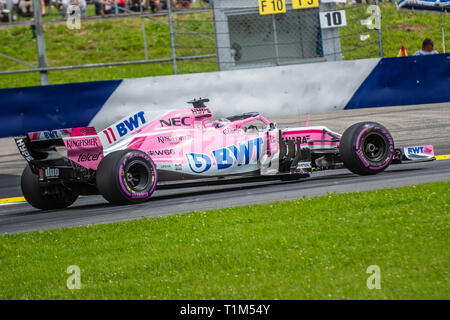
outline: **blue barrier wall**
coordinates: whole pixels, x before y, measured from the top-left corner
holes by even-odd
[[[330,62],[222,72],[93,82],[8,89],[0,89],[0,137],[23,135],[25,132],[93,125],[100,129],[139,109],[145,108],[156,109],[178,108],[186,106],[185,102],[195,97],[208,97],[212,100],[209,105],[219,116],[226,110],[227,114],[249,111],[258,111],[268,116],[279,115],[294,115],[300,113],[324,112],[332,110],[450,102],[450,53],[440,55]]]
[[[418,56],[413,56],[397,58],[386,58],[382,59],[356,92],[344,109],[407,105],[426,104],[444,102],[450,102],[450,54],[438,54],[440,55]]]
[[[123,80],[114,80],[112,81],[105,81],[81,83],[5,89],[0,90],[0,137],[23,135],[27,132],[61,128],[67,128],[83,126],[87,126],[91,120],[102,107],[109,97],[116,89]]]

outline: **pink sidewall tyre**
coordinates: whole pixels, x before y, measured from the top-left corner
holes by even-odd
[[[110,153],[100,162],[96,175],[96,182],[99,193],[108,201],[113,204],[132,204],[145,202],[150,198],[156,187],[157,181],[157,172],[156,167],[150,156],[143,152],[138,150],[121,150]]]
[[[346,130],[342,136],[340,143],[340,155],[345,167],[354,173],[361,175],[370,175],[379,173],[386,169],[392,162],[395,150],[392,136],[388,130],[381,124],[374,122],[361,122],[353,125]]]

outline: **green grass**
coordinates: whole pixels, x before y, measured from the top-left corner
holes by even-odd
[[[450,185],[449,181],[408,187],[301,199],[293,201],[184,214],[161,218],[143,219],[129,222],[0,236],[0,299],[121,299],[125,298],[148,299],[450,299],[449,213]],[[66,289],[66,268],[72,264],[81,267],[81,290]],[[371,265],[378,265],[381,270],[381,290],[368,290],[366,268]]]
[[[64,23],[45,25],[44,29],[45,33],[48,66],[61,66],[134,60],[141,60],[145,59],[142,32],[142,23],[140,19],[114,19],[116,20],[82,21],[82,30],[69,30]],[[396,56],[403,44],[406,48],[409,55],[420,49],[423,38],[430,37],[435,40],[435,48],[442,53],[441,38],[441,19],[440,15],[399,12],[393,3],[381,3],[384,54],[388,57]],[[49,72],[49,79],[51,84],[165,75],[173,74],[171,63],[151,64]],[[348,25],[340,29],[342,51],[345,60],[378,57],[377,32],[368,30],[360,25],[359,21],[365,18],[367,6],[351,6],[346,9]],[[37,65],[36,43],[28,27],[0,28],[0,42],[6,44],[0,49],[1,53],[15,57]],[[145,25],[149,59],[171,58],[169,28],[162,24],[145,19]],[[206,39],[184,33],[178,28],[179,32],[176,36],[177,56],[185,56],[211,54],[215,54],[215,42]],[[178,15],[175,23],[179,27],[206,34],[214,39],[214,29],[211,13],[200,13],[191,15]],[[0,75],[0,88],[40,85],[39,74]],[[204,72],[217,71],[217,64],[215,59],[179,62],[179,73]],[[16,70],[28,67],[0,57],[0,70]],[[370,39],[364,42],[359,39],[359,34],[370,34]],[[446,39],[450,44],[450,31],[448,27],[448,17],[445,17],[447,30]],[[89,6],[88,15],[93,15],[93,6]],[[45,20],[53,19],[57,16],[46,16]],[[167,22],[167,18],[160,17],[161,21]]]
[[[380,3],[382,22],[381,23],[384,57],[396,57],[402,45],[407,49],[408,56],[421,49],[421,45],[424,38],[428,37],[433,39],[435,44],[435,48],[438,52],[442,53],[441,15],[427,13],[407,12],[397,10],[394,4],[389,2],[385,3]],[[377,57],[379,48],[376,42],[378,38],[377,30],[368,31],[368,29],[360,25],[359,21],[369,16],[366,12],[368,6],[351,6],[346,9],[348,25],[340,29],[341,39],[341,46],[345,60],[365,58]],[[450,47],[450,37],[449,16],[444,16],[444,23],[446,30],[446,42]],[[359,34],[370,34],[370,39],[364,42],[360,40]],[[354,49],[359,46],[365,46],[359,49]],[[346,36],[355,33],[357,35]],[[372,44],[367,46],[368,42]]]

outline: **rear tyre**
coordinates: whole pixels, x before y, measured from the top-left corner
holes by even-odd
[[[101,195],[108,201],[113,204],[131,204],[144,202],[148,200],[156,188],[157,178],[157,171],[154,163],[146,153],[136,150],[123,150],[110,153],[101,161],[98,167],[96,175],[96,180],[97,188]]]
[[[23,171],[21,179],[21,187],[23,195],[29,204],[36,208],[44,210],[59,209],[65,208],[74,203],[78,196],[78,193],[65,187],[62,185],[49,185],[45,188],[40,185],[38,176],[33,173],[29,165]]]
[[[341,137],[340,146],[340,153],[342,161],[347,168],[354,173],[361,175],[367,175],[376,174],[386,169],[392,161],[394,154],[394,142],[392,136],[386,128],[380,124],[375,122],[361,122],[353,125],[347,129]]]

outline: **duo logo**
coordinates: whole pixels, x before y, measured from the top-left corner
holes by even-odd
[[[248,141],[245,143],[241,143],[237,146],[233,145],[212,151],[213,156],[217,165],[217,170],[223,170],[231,167],[235,164],[238,166],[249,164],[256,153],[255,160],[259,160],[261,154],[261,150],[263,142],[262,138],[257,138]],[[202,173],[208,171],[212,165],[212,161],[209,155],[197,153],[186,154],[190,168],[195,173]]]
[[[141,126],[146,123],[143,110],[115,125],[116,132],[117,132],[120,138],[133,131]],[[108,140],[110,144],[114,141],[118,141],[117,140],[116,136],[113,130],[113,128],[109,127],[103,131]]]
[[[424,147],[422,146],[418,147],[409,147],[408,150],[408,154],[420,154],[424,153]]]
[[[207,171],[211,168],[212,162],[210,157],[204,154],[196,153],[188,153],[184,155],[186,155],[191,171],[192,171],[199,174]]]

